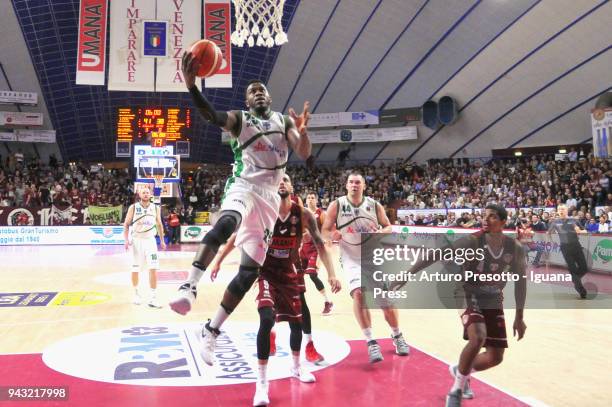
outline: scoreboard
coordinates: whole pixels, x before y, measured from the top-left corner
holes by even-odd
[[[159,146],[165,146],[167,142],[173,142],[181,140],[188,140],[188,129],[192,127],[191,108],[165,107],[124,107],[118,108],[117,123],[117,141],[131,141],[137,144],[149,144]]]

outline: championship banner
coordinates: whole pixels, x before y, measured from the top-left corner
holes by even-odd
[[[607,158],[612,157],[612,108],[599,108],[597,109],[593,109],[591,115],[592,128],[593,142],[594,156],[600,158]]]
[[[201,14],[202,6],[200,0],[157,0],[157,13],[156,20],[168,22],[166,47],[168,55],[164,58],[157,58],[156,91],[161,92],[187,92],[181,69],[181,61],[183,53],[190,48],[192,44],[201,38]]]
[[[155,80],[154,75],[155,58],[143,58],[143,20],[155,20],[155,7],[151,0],[112,0],[110,15],[110,42],[109,75],[108,90],[140,91],[154,91]],[[158,2],[160,4],[165,2]]]
[[[106,49],[106,33],[108,10],[107,0],[80,0],[79,28],[78,47],[77,61],[76,84],[89,85],[104,85],[105,81]]]
[[[331,130],[309,131],[309,137],[312,144],[333,143],[377,142],[386,141],[416,140],[418,136],[416,126],[403,126],[405,127],[389,128],[351,129]]]
[[[4,90],[0,90],[0,104],[16,104],[33,105],[37,105],[38,101],[38,94],[35,92],[27,92]]]
[[[89,222],[93,225],[114,225],[121,224],[123,205],[119,205],[117,206],[106,207],[92,206],[88,206],[87,210]]]
[[[223,55],[223,61],[220,69],[218,73],[204,80],[206,88],[232,88],[232,67],[231,44],[230,40],[231,32],[231,27],[230,0],[205,0],[204,21],[205,38],[215,42],[220,49]]]
[[[43,125],[43,117],[42,113],[28,112],[0,112],[0,125],[11,125],[34,126],[39,126]]]

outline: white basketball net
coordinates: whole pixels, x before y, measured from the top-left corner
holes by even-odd
[[[234,5],[236,25],[234,31],[231,36],[231,43],[239,47],[244,46],[245,40],[249,47],[260,46],[272,47],[275,45],[279,46],[289,41],[283,29],[282,24],[283,9],[285,0],[232,0]]]

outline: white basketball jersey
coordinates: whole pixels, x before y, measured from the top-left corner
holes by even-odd
[[[238,138],[233,137],[229,143],[234,154],[233,174],[226,185],[230,185],[235,176],[265,188],[276,190],[284,173],[288,157],[288,146],[285,128],[285,118],[280,112],[272,112],[268,120],[257,117],[246,111],[241,111],[241,129]]]
[[[347,196],[342,196],[337,200],[338,204],[338,209],[336,221],[336,227],[342,234],[342,239],[340,242],[340,250],[341,256],[348,256],[354,259],[361,259],[361,233],[370,233],[375,232],[379,229],[379,225],[376,208],[378,203],[373,199],[369,197],[365,197],[359,206],[355,206],[349,201]]]
[[[157,205],[151,202],[149,204],[146,208],[142,206],[140,202],[134,203],[134,212],[132,222],[132,234],[134,238],[151,238],[155,237],[157,233],[156,226],[156,219],[158,210]]]

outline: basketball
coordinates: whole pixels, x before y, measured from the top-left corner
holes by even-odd
[[[194,57],[200,65],[197,74],[198,77],[209,77],[215,74],[220,69],[223,59],[222,53],[219,47],[213,42],[209,40],[203,39],[194,43],[189,51],[194,55]]]

